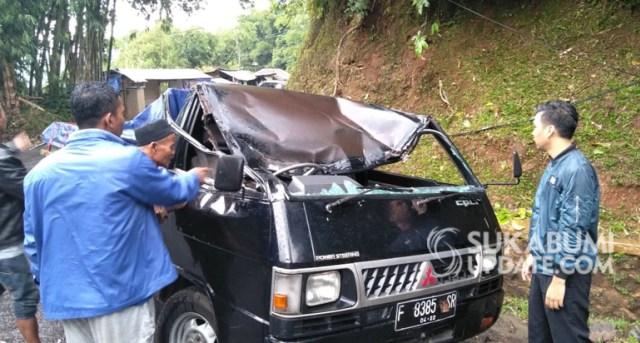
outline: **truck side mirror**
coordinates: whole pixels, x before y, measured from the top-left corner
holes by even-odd
[[[237,192],[242,188],[243,178],[244,160],[242,157],[233,155],[220,155],[215,172],[214,186],[217,190],[231,192]]]
[[[515,185],[519,184],[520,178],[522,174],[522,170],[521,163],[518,152],[514,150],[513,155],[513,175],[515,179],[514,181],[510,182],[493,182],[485,183],[484,186],[485,188],[490,185]]]
[[[515,179],[518,181],[522,174],[522,169],[520,160],[519,155],[517,151],[513,151],[513,174]]]

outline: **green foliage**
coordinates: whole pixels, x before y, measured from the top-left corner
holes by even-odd
[[[249,14],[238,17],[237,27],[214,34],[195,29],[183,31],[171,27],[163,29],[160,25],[147,32],[141,32],[117,42],[119,53],[114,65],[120,67],[155,68],[176,68],[180,67],[201,68],[219,67],[227,69],[246,69],[257,70],[264,67],[277,67],[289,70],[295,65],[301,44],[308,26],[308,17],[304,6],[293,7],[297,4],[302,4],[302,0],[297,0],[284,3],[275,2],[270,10],[257,11],[253,9]]]
[[[211,63],[214,59],[215,46],[217,45],[217,40],[215,35],[199,30],[189,30],[181,32],[177,32],[171,37],[177,51],[177,55],[186,60],[186,67],[193,68],[200,68],[211,65]]]
[[[431,25],[431,33],[432,35],[436,35],[440,30],[440,26],[438,20]]]
[[[504,300],[504,306],[505,312],[509,313],[510,312],[518,318],[524,320],[528,319],[528,299],[506,294]]]
[[[504,224],[508,223],[511,219],[512,215],[511,211],[502,207],[499,203],[496,203],[494,207],[494,211],[498,220],[499,224],[503,225]]]
[[[413,44],[413,49],[415,53],[416,57],[421,58],[424,51],[429,47],[426,39],[426,35],[423,35],[419,30],[416,35],[412,36],[411,40]],[[440,29],[439,23],[436,20],[431,26],[431,35],[434,35],[438,33]],[[427,4],[428,7],[428,1]]]
[[[416,57],[422,57],[422,52],[428,48],[428,44],[426,41],[426,36],[422,34],[421,35],[421,31],[417,31],[419,32],[411,38],[411,40],[413,44],[414,50]]]
[[[367,16],[368,10],[368,0],[348,0],[347,6],[344,12],[349,17],[356,17],[363,18]]]
[[[0,0],[0,38],[0,59],[4,58],[7,61],[14,61],[27,56],[31,57],[37,50],[37,41],[33,37],[39,18],[44,15],[46,2],[30,0],[21,1]]]
[[[501,225],[507,223],[513,219],[523,220],[531,217],[532,212],[530,208],[519,207],[516,211],[512,211],[508,209],[503,207],[500,203],[494,203],[494,211],[498,220]]]
[[[158,23],[155,27],[148,31],[137,35],[130,41],[125,40],[116,44],[120,51],[117,57],[113,63],[114,67],[127,68],[182,68],[190,66],[187,56],[179,54],[174,37],[183,37],[171,27],[168,32],[162,27],[162,23]],[[183,48],[181,44],[178,48]]]
[[[306,2],[309,13],[311,17],[316,18],[323,18],[324,14],[330,12],[339,5],[339,0],[308,0]],[[304,1],[306,0],[294,0],[291,2]]]
[[[273,52],[271,66],[289,70],[292,70],[296,63],[298,55],[300,54],[301,45],[307,33],[309,20],[308,11],[305,10],[305,6],[287,6],[287,8],[279,7],[275,7],[274,10],[276,17],[274,26],[282,31],[282,34],[276,37],[275,45]]]
[[[412,3],[419,15],[422,15],[424,10],[428,7],[429,7],[429,0],[412,0]]]
[[[272,11],[252,11],[250,14],[239,17],[238,24],[234,30],[238,41],[239,52],[240,52],[238,61],[240,67],[258,69],[264,66],[270,66],[272,61],[273,49],[276,44],[276,40],[283,32],[283,28],[279,28],[274,25],[277,18],[276,14]]]
[[[407,160],[392,164],[381,169],[393,172],[400,172],[401,170],[409,175],[429,179],[443,184],[458,185],[464,185],[465,183],[460,173],[440,144],[433,136],[427,135],[423,135],[418,143],[416,147]]]
[[[622,332],[628,330],[631,326],[639,324],[636,322],[630,321],[620,317],[606,316],[589,316],[589,324],[596,322],[607,322],[613,324],[616,330]],[[630,341],[624,341],[628,343],[631,342],[635,342],[632,340]],[[616,342],[618,341],[613,341]]]

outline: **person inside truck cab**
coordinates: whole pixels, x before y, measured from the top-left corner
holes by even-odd
[[[389,207],[389,220],[393,225],[399,231],[390,246],[391,252],[414,252],[423,250],[432,253],[442,252],[453,249],[456,245],[458,239],[456,235],[457,229],[450,227],[445,228],[440,226],[434,214],[438,212],[437,204],[421,205],[415,205],[409,200],[391,200]]]
[[[398,231],[397,235],[390,246],[390,250],[394,252],[409,252],[421,250],[427,248],[428,237],[429,231],[427,226],[420,222],[419,215],[412,205],[411,201],[401,200],[392,200],[389,205],[389,220],[395,227]]]
[[[204,117],[204,123],[195,129],[195,137],[201,136],[202,137],[199,141],[208,149],[224,153],[228,153],[230,152],[221,133],[210,116]],[[217,166],[218,158],[207,154],[197,149],[194,149],[194,153],[191,159],[191,166],[207,167],[214,171]],[[210,177],[214,177],[213,173]]]

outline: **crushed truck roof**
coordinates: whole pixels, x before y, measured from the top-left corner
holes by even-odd
[[[428,125],[430,117],[393,110],[342,98],[317,95],[285,90],[277,90],[261,87],[200,83],[192,91],[192,99],[200,102],[205,118],[213,119],[230,150],[235,154],[242,154],[249,166],[276,170],[296,163],[315,163],[323,166],[327,172],[339,172],[363,170],[394,162],[411,152],[419,139],[419,132]]]

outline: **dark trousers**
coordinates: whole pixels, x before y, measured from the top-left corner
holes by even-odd
[[[589,295],[591,283],[591,274],[576,274],[569,275],[566,281],[566,288],[563,306],[560,310],[551,310],[545,306],[545,300],[546,292],[552,280],[552,276],[534,274],[532,278],[529,299],[529,314],[528,329],[529,343],[570,343],[589,342],[589,328],[587,323],[589,315]]]

